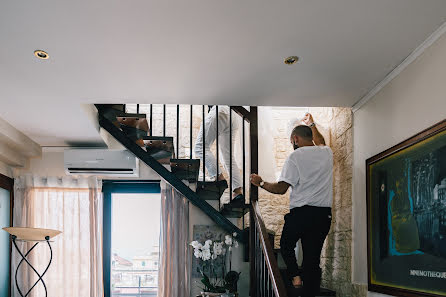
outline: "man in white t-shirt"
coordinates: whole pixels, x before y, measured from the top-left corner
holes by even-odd
[[[295,253],[296,242],[301,239],[303,251],[303,297],[314,297],[319,293],[321,275],[320,262],[320,255],[323,244],[331,226],[332,186],[333,156],[330,148],[326,146],[324,139],[315,126],[311,114],[307,114],[304,121],[307,125],[301,125],[294,128],[291,134],[290,140],[295,150],[289,156],[284,164],[280,178],[275,184],[263,181],[261,177],[255,174],[251,174],[251,181],[253,185],[261,187],[267,191],[276,194],[284,194],[291,186],[290,201],[290,213],[285,215],[285,222],[280,243],[282,256],[287,266],[288,275],[290,276],[295,287],[300,286],[300,275]]]

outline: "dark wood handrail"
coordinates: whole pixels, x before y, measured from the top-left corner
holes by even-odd
[[[281,274],[279,270],[278,264],[273,252],[272,244],[269,240],[267,231],[264,223],[262,219],[260,208],[257,200],[251,200],[252,206],[251,213],[255,226],[253,229],[254,232],[258,231],[260,244],[262,249],[264,258],[270,278],[271,283],[276,297],[288,297],[287,292]]]

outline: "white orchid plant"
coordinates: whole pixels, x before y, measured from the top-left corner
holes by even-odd
[[[235,289],[239,274],[231,270],[232,249],[238,247],[238,242],[235,238],[238,236],[235,232],[231,235],[225,235],[225,241],[218,241],[206,240],[203,244],[197,241],[193,241],[189,244],[194,248],[194,255],[200,262],[198,269],[202,277],[201,282],[204,286],[202,289],[207,292],[223,293],[227,290],[231,292]],[[229,272],[226,274],[226,256],[229,255]],[[221,264],[222,270],[221,272],[216,271],[215,266],[216,263]],[[237,279],[233,279],[235,275]]]

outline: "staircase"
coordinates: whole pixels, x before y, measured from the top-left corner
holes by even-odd
[[[121,124],[123,119],[127,120],[131,119],[136,122],[146,118],[146,114],[130,114],[125,112],[125,106],[107,105],[100,105],[96,105],[98,112],[99,125],[106,130],[128,150],[150,167],[179,192],[183,195],[193,204],[199,208],[227,232],[232,233],[236,232],[243,243],[247,240],[243,235],[242,230],[229,221],[227,217],[242,217],[249,205],[245,205],[234,209],[231,205],[226,205],[219,211],[209,204],[206,200],[219,200],[221,195],[207,195],[215,187],[212,182],[205,182],[205,184],[198,184],[196,192],[192,190],[182,181],[194,182],[198,182],[198,175],[200,160],[194,159],[175,159],[173,137],[165,136],[141,136],[142,143],[137,143],[134,135],[138,134],[137,128],[133,127],[129,127]],[[145,134],[151,134],[148,130]]]
[[[300,296],[300,292],[291,287],[285,276],[284,271],[279,269],[271,241],[267,235],[257,202],[258,196],[258,187],[249,186],[249,203],[232,203],[232,166],[230,170],[229,183],[205,181],[205,170],[203,165],[203,178],[199,181],[200,165],[200,159],[192,159],[192,106],[190,106],[190,157],[182,159],[178,158],[179,140],[179,107],[177,104],[177,124],[176,147],[173,136],[166,136],[166,106],[163,107],[163,136],[152,136],[153,120],[151,105],[148,121],[147,115],[139,112],[139,104],[136,113],[127,113],[125,105],[97,104],[99,125],[109,133],[128,150],[150,167],[160,176],[228,233],[237,233],[239,240],[249,247],[249,254],[245,258],[250,261],[251,269],[251,279],[250,296],[254,297],[273,296],[279,297]],[[257,173],[258,165],[257,112],[257,107],[250,107],[248,111],[245,107],[234,106],[230,108],[230,125],[233,110],[244,122],[249,123],[250,161],[250,168],[252,173]],[[242,128],[243,138],[243,193],[246,193],[245,177],[247,173],[245,169],[245,123]],[[244,217],[249,211],[250,215],[250,232],[244,232]],[[221,197],[227,188],[229,188],[230,203],[222,204]],[[232,223],[228,218],[243,218],[243,225],[241,229]],[[325,291],[321,291],[321,296],[335,296],[334,292]],[[218,210],[211,205],[209,201],[219,201]],[[205,124],[205,109],[203,105],[203,127]],[[195,191],[188,186],[192,183],[196,185]],[[229,154],[232,160],[232,143]],[[217,161],[218,159],[218,136],[217,138]],[[219,114],[217,105],[215,113]]]

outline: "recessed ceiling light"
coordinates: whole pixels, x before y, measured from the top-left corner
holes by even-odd
[[[288,65],[292,65],[298,62],[299,58],[300,57],[295,56],[291,56],[286,58],[285,57],[284,63]]]
[[[44,60],[49,59],[49,54],[42,50],[37,50],[33,52],[35,53],[34,54],[37,58],[42,59]]]

